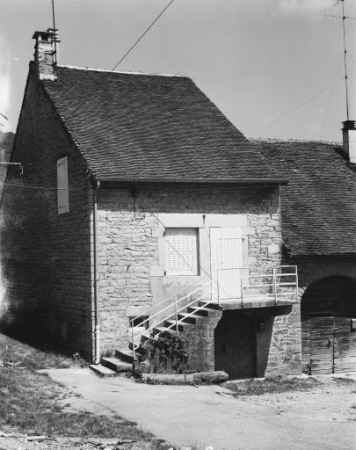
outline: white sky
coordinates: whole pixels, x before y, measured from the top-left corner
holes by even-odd
[[[247,137],[341,141],[341,123],[346,117],[343,59],[342,20],[324,15],[342,16],[341,3],[336,0],[175,0],[162,17],[134,50],[116,70],[156,73],[176,73],[190,76],[202,90]],[[169,2],[169,0],[56,0],[56,24],[61,38],[59,64],[111,69]],[[0,131],[15,130],[24,90],[29,61],[33,56],[33,31],[44,30],[52,26],[51,0],[1,0],[0,25],[0,112],[9,118],[8,122],[0,116]],[[349,83],[351,110],[350,119],[356,119],[356,54],[355,49],[356,19],[346,20],[348,48]],[[346,16],[356,17],[356,0],[344,0]]]

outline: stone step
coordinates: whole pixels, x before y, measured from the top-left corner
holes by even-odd
[[[116,358],[112,357],[102,357],[101,360],[101,365],[102,365],[118,373],[122,372],[126,372],[132,369],[132,364],[121,360],[121,359]]]
[[[131,365],[134,361],[133,360],[132,350],[131,350],[128,348],[118,348],[115,352],[115,357],[118,359],[123,361],[124,362],[131,363]]]
[[[113,370],[100,364],[94,365],[94,364],[89,366],[91,370],[92,370],[98,375],[101,377],[110,377],[117,376],[117,372],[116,372]]]

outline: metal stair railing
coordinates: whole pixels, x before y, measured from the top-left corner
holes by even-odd
[[[153,306],[146,310],[145,315],[159,306],[167,302],[170,298],[175,297],[175,302],[169,304],[157,312],[140,323],[140,326],[165,313],[166,315],[153,325],[136,335],[134,333],[134,323],[140,316],[131,319],[132,343],[133,359],[136,360],[136,350],[140,345],[141,339],[143,335],[149,336],[153,330],[163,323],[175,317],[175,319],[172,324],[164,328],[169,329],[176,328],[176,332],[179,333],[179,325],[197,311],[203,309],[210,304],[217,304],[220,306],[221,301],[220,296],[220,290],[218,284],[218,299],[211,298],[213,282],[219,284],[219,275],[216,281],[211,276],[216,272],[230,270],[240,270],[239,286],[241,290],[241,295],[239,299],[243,308],[244,299],[273,298],[276,305],[279,298],[290,297],[292,295],[290,291],[284,292],[280,289],[290,288],[294,288],[295,301],[298,302],[298,281],[297,266],[288,265],[274,266],[271,274],[242,275],[242,271],[250,269],[245,268],[218,269],[217,271],[208,273],[203,277],[198,279],[162,300],[159,304]],[[178,314],[202,300],[207,296],[211,297],[201,306],[196,307],[194,311],[180,319],[178,318]],[[255,295],[244,295],[244,289],[251,289],[261,288],[271,288],[271,292]],[[244,280],[262,279],[271,279],[271,283],[253,284],[244,284]],[[182,302],[200,290],[204,290],[203,294],[182,306]],[[199,285],[178,299],[178,295],[182,292],[193,286],[199,282]],[[285,277],[290,277],[295,281],[279,281]],[[293,272],[284,272],[288,269],[293,269]],[[204,283],[201,282],[208,277],[208,281]],[[174,311],[167,313],[170,308]],[[134,344],[137,339],[139,344]],[[278,270],[285,271],[279,273]],[[205,288],[210,285],[208,290]],[[156,336],[160,334],[160,331]]]

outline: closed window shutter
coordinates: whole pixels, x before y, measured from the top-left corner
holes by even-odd
[[[166,271],[166,275],[198,275],[197,238],[197,229],[179,228],[174,228],[170,229],[166,229],[165,236],[165,249]]]
[[[68,181],[68,158],[64,157],[57,161],[57,186],[58,210],[58,214],[65,213],[69,211],[69,204]]]

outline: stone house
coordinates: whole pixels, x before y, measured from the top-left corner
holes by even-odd
[[[310,245],[314,235],[302,246],[306,228],[312,220],[308,214],[293,213],[293,202],[302,200],[309,178],[295,178],[294,163],[284,156],[284,145],[251,143],[229,121],[188,77],[114,72],[57,65],[53,63],[53,32],[35,32],[35,57],[30,66],[12,157],[12,162],[21,162],[25,171],[21,177],[9,170],[3,205],[5,224],[2,234],[2,261],[7,290],[8,317],[68,351],[76,352],[98,364],[102,356],[113,353],[127,359],[127,349],[152,332],[158,334],[167,329],[187,338],[190,368],[197,370],[225,370],[233,377],[249,377],[302,372],[302,325],[311,322],[309,311],[300,308],[309,285],[320,278],[317,271],[325,264],[325,276],[341,274],[335,261],[333,273],[330,263],[337,255],[323,252],[323,263]],[[340,186],[353,186],[354,173],[332,146],[326,146],[332,156],[330,164],[342,167]],[[350,221],[341,230],[342,240],[350,232],[354,219],[350,211]],[[300,291],[298,297],[296,264],[303,265]],[[353,240],[341,256],[352,257]],[[313,339],[303,339],[303,359],[307,354],[307,346]],[[326,209],[320,208],[320,222]],[[348,320],[356,315],[350,309]],[[326,234],[319,242],[325,244]]]
[[[301,319],[302,363],[302,371],[306,373],[319,374],[338,372],[356,371],[356,204],[355,200],[356,190],[355,158],[356,154],[356,130],[354,121],[345,121],[343,128],[343,146],[319,142],[273,141],[256,143],[259,149],[278,171],[280,175],[288,178],[289,183],[281,188],[283,259],[284,264],[294,264],[298,266],[299,286],[299,302],[292,307]]]

